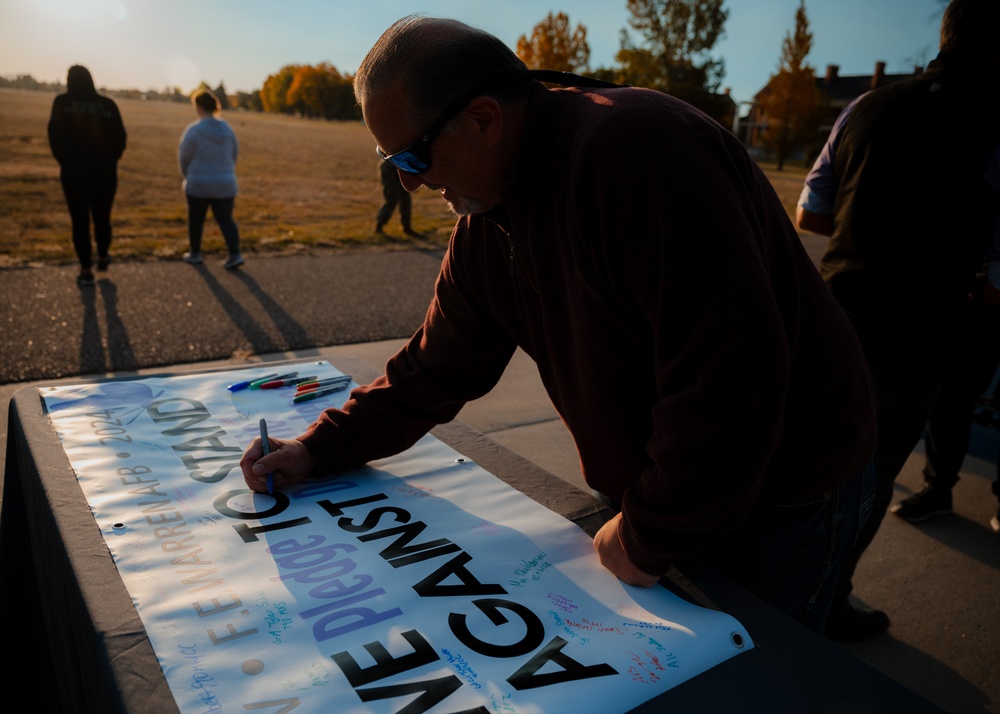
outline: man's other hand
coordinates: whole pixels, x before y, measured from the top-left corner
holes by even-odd
[[[618,533],[622,516],[618,514],[601,527],[594,539],[594,546],[598,554],[601,564],[617,577],[628,584],[643,587],[650,587],[659,581],[661,575],[651,575],[640,570],[630,561],[623,547]]]

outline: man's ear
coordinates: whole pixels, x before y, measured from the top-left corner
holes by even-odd
[[[499,143],[503,135],[504,115],[502,107],[496,99],[484,95],[476,98],[467,106],[466,111],[475,123],[476,129],[483,139],[491,146]]]

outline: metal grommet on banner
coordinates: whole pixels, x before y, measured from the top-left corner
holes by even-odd
[[[745,645],[745,640],[742,634],[738,632],[732,632],[731,635],[731,639],[734,646],[738,649],[742,649]]]
[[[244,662],[242,666],[242,671],[248,675],[257,675],[264,671],[265,667],[264,663],[258,659],[251,659]]]
[[[112,525],[113,532],[117,535],[121,535],[125,533],[127,529],[125,523],[117,522]]]

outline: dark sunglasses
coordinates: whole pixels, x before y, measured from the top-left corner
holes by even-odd
[[[571,73],[546,70],[523,70],[491,77],[477,84],[469,91],[459,95],[417,140],[403,150],[390,154],[384,153],[381,147],[376,146],[377,153],[384,160],[389,162],[398,170],[411,175],[419,175],[429,170],[431,165],[430,150],[433,143],[450,121],[466,107],[473,99],[489,90],[495,89],[502,85],[524,80],[536,80],[566,86],[610,88],[623,86],[592,78],[575,75]]]

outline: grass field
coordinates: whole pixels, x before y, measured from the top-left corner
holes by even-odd
[[[396,214],[387,228],[390,237],[373,236],[374,217],[382,201],[373,142],[361,123],[314,121],[285,116],[247,112],[226,112],[223,117],[232,125],[241,144],[237,171],[240,187],[234,215],[241,229],[241,249],[247,253],[285,253],[366,249],[388,250],[445,245],[454,220],[438,193],[422,190],[414,193],[414,226],[426,239],[404,237]],[[49,151],[46,129],[54,94],[0,88],[0,268],[76,263],[70,237],[70,224],[59,182],[58,166]],[[186,209],[176,155],[180,133],[196,116],[188,104],[116,99],[128,133],[128,147],[119,165],[119,186],[113,213],[114,239],[112,254],[116,260],[147,260],[179,258],[187,248]],[[805,170],[787,166],[782,173],[762,164],[788,211],[793,211]],[[224,243],[214,223],[208,219],[203,248],[208,253],[224,254]]]

